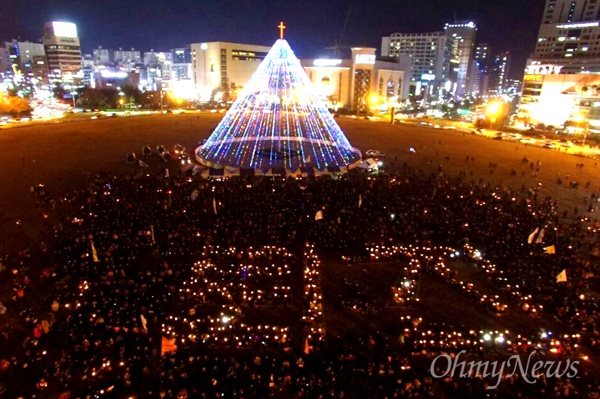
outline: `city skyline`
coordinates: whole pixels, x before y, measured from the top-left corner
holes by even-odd
[[[152,0],[144,2],[139,1],[119,2],[110,0],[105,2],[103,8],[95,11],[77,1],[49,1],[42,4],[28,0],[13,2],[2,0],[2,9],[7,11],[0,27],[0,39],[5,40],[17,39],[38,42],[43,33],[43,24],[51,19],[76,23],[84,52],[89,53],[97,47],[163,51],[202,41],[228,41],[267,45],[272,45],[278,37],[277,23],[282,20],[287,24],[286,37],[294,46],[297,55],[302,58],[326,56],[329,48],[341,39],[341,45],[374,47],[380,50],[381,37],[397,32],[418,32],[441,31],[445,23],[462,20],[471,20],[478,25],[477,43],[489,43],[495,53],[509,50],[513,56],[512,78],[520,78],[528,56],[533,52],[545,0],[535,0],[526,4],[512,0],[503,0],[482,4],[476,0],[430,1],[426,8],[419,1],[372,1],[365,4],[352,0],[331,1],[326,4],[311,0],[303,2],[287,1],[264,1],[248,3],[237,0],[216,3],[198,4],[183,0],[174,0],[167,4]],[[510,29],[505,28],[510,20]]]

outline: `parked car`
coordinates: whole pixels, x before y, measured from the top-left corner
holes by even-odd
[[[384,158],[385,156],[385,154],[378,150],[370,149],[366,151],[365,154],[367,157],[376,158]]]
[[[176,144],[171,151],[173,158],[178,158],[183,155],[185,154],[185,147],[179,144]]]
[[[181,165],[188,165],[192,163],[191,160],[190,156],[184,153],[185,154],[180,155],[179,158]]]

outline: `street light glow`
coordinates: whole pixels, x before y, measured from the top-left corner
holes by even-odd
[[[487,110],[488,115],[493,116],[497,115],[499,113],[500,109],[500,103],[498,102],[493,102],[488,105]]]

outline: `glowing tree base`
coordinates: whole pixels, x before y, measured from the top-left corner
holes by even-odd
[[[212,168],[222,168],[232,174],[242,170],[251,170],[259,174],[300,174],[312,170],[315,174],[344,172],[361,162],[361,152],[352,147],[321,99],[286,41],[280,38],[275,44],[232,106],[204,145],[196,149],[196,158],[203,164]]]

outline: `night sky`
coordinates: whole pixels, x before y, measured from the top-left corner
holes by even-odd
[[[526,59],[534,48],[545,0],[297,0],[105,0],[95,1],[69,0],[0,0],[0,40],[18,39],[38,42],[43,34],[43,24],[47,21],[58,20],[76,23],[84,53],[98,47],[164,51],[194,42],[213,41],[228,41],[255,44],[272,45],[278,37],[277,23],[284,21],[287,26],[285,36],[299,57],[311,58],[327,55],[325,48],[339,40],[348,14],[348,23],[342,41],[343,45],[376,47],[380,53],[381,37],[394,32],[426,32],[443,30],[444,23],[456,20],[471,20],[478,25],[477,43],[490,43],[494,54],[508,49],[513,55],[510,77],[521,78]]]

